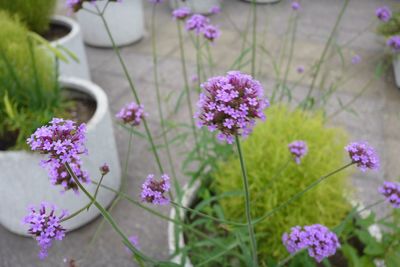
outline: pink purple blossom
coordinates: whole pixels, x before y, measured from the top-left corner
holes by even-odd
[[[88,2],[92,4],[95,4],[97,0],[66,0],[66,5],[70,10],[74,12],[78,12],[79,10],[83,8],[83,4],[84,2]],[[120,3],[124,0],[107,0],[110,2],[116,2]]]
[[[299,164],[301,163],[301,158],[302,158],[307,154],[308,150],[308,148],[306,142],[299,140],[295,141],[294,141],[288,145],[289,150],[290,152],[293,156],[296,163]]]
[[[386,45],[393,49],[391,50],[396,53],[400,52],[400,35],[397,35],[393,36],[388,39]]]
[[[212,14],[220,14],[221,12],[221,8],[218,6],[214,6],[210,8],[209,12]]]
[[[365,172],[368,168],[369,169],[375,170],[379,168],[379,159],[377,154],[374,149],[370,146],[369,146],[367,142],[353,142],[346,146],[345,149],[348,152],[351,159],[353,163],[357,165],[361,171]]]
[[[220,36],[220,32],[218,28],[215,26],[210,24],[206,26],[205,26],[203,30],[203,34],[204,38],[212,42],[217,38]]]
[[[335,233],[331,232],[328,228],[322,225],[318,224],[307,226],[302,227],[298,226],[291,228],[291,233],[284,233],[282,237],[283,243],[290,254],[294,254],[300,250],[307,249],[309,256],[314,258],[317,262],[321,262],[325,258],[333,255],[337,252],[335,251],[341,246]]]
[[[198,103],[199,110],[196,115],[198,127],[207,126],[210,131],[218,130],[219,132],[217,136],[220,141],[224,140],[229,144],[233,143],[235,135],[246,136],[251,132],[257,118],[265,120],[264,109],[268,107],[269,103],[267,99],[263,97],[263,88],[259,81],[253,79],[250,75],[244,74],[238,71],[229,71],[226,76],[219,76],[211,78],[200,86],[205,92],[201,94]]]
[[[53,118],[49,126],[43,126],[39,128],[27,139],[27,143],[33,151],[37,151],[43,154],[47,155],[47,159],[41,161],[41,166],[48,170],[50,180],[53,185],[62,185],[65,191],[71,189],[76,192],[78,192],[78,186],[68,172],[65,165],[67,163],[69,164],[72,170],[80,181],[86,183],[90,182],[90,180],[87,172],[81,169],[82,162],[80,156],[82,154],[87,154],[87,150],[84,144],[86,139],[86,125],[84,124],[77,126],[75,122],[58,118]]]
[[[180,20],[183,20],[187,18],[191,13],[191,12],[190,8],[186,7],[180,7],[182,8],[175,9],[172,13],[173,18]]]
[[[293,1],[291,5],[291,8],[296,11],[300,9],[301,7],[300,3],[297,1]]]
[[[143,105],[139,105],[134,102],[131,102],[124,106],[116,115],[117,118],[121,120],[126,124],[129,124],[133,126],[138,126],[142,120],[143,120],[146,115],[144,111],[144,107]]]
[[[142,186],[141,197],[142,201],[145,202],[151,203],[157,205],[165,205],[169,203],[169,198],[165,195],[170,189],[170,179],[168,175],[164,174],[162,175],[160,180],[155,179],[155,177],[153,174],[149,174],[146,179]]]
[[[29,208],[29,214],[23,219],[23,223],[29,225],[28,233],[34,236],[40,248],[39,257],[41,259],[45,259],[48,255],[48,249],[51,247],[53,240],[62,240],[65,236],[66,231],[61,225],[61,220],[68,215],[66,211],[62,211],[61,215],[57,216],[55,206],[46,203],[42,203],[38,209],[33,206]]]
[[[297,72],[297,73],[301,74],[304,73],[305,69],[304,66],[298,66],[296,70]]]
[[[129,237],[128,238],[128,239],[133,246],[137,249],[141,248],[140,247],[139,243],[139,239],[138,236],[134,235],[133,235]],[[129,253],[131,252],[128,247],[126,247],[126,251]]]
[[[150,3],[155,4],[159,4],[163,2],[163,0],[148,0]]]
[[[194,31],[197,35],[200,34],[209,23],[209,19],[206,17],[202,15],[198,14],[193,14],[186,22],[186,30],[189,31]]]
[[[351,60],[352,64],[357,64],[361,63],[362,59],[360,55],[354,55]]]
[[[385,181],[383,185],[379,188],[379,192],[384,196],[387,202],[391,204],[394,208],[400,208],[400,183]]]
[[[382,21],[383,22],[388,22],[392,16],[392,13],[389,7],[385,6],[384,6],[376,9],[375,13],[378,19]]]
[[[104,163],[99,169],[101,173],[103,176],[109,173],[110,171],[110,169],[107,163]]]

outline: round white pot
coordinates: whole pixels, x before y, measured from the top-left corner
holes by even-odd
[[[256,0],[255,2],[259,4],[263,4],[274,3],[279,2],[282,0]],[[242,0],[248,2],[254,2],[251,0]]]
[[[395,79],[396,85],[399,89],[400,87],[400,60],[398,55],[394,55],[393,61],[393,67]]]
[[[71,19],[67,17],[61,16],[52,16],[51,24],[59,25],[64,26],[70,29],[69,34],[55,41],[52,41],[51,44],[55,47],[61,46],[72,52],[79,60],[79,62],[74,61],[73,59],[67,56],[68,62],[59,61],[59,69],[60,75],[82,78],[83,79],[90,80],[90,73],[89,69],[85,50],[82,37],[81,29],[78,23]]]
[[[144,18],[142,0],[125,0],[120,3],[114,2],[109,3],[105,12],[104,15],[113,37],[117,46],[126,45],[140,40],[144,34]],[[99,47],[112,47],[112,44],[108,35],[105,27],[100,17],[85,10],[81,10],[76,14],[79,22],[82,28],[84,40],[86,44]],[[97,12],[96,7],[92,3],[84,3],[84,7],[94,12]],[[96,5],[101,10],[103,10],[107,1],[97,1]]]
[[[0,223],[9,230],[17,234],[26,235],[27,227],[20,222],[27,214],[27,206],[32,205],[38,205],[43,201],[55,204],[60,210],[65,209],[72,213],[80,209],[90,201],[82,192],[78,195],[70,190],[63,194],[59,194],[62,188],[50,184],[46,170],[39,166],[40,160],[44,158],[42,154],[25,151],[0,151],[0,193],[1,197],[0,206]],[[106,162],[110,167],[110,172],[103,178],[103,184],[118,190],[121,180],[121,172],[113,130],[113,126],[108,105],[107,97],[101,88],[91,82],[75,78],[60,78],[62,87],[82,92],[95,100],[97,104],[96,110],[93,116],[87,124],[87,139],[86,146],[90,155],[83,157],[83,168],[89,172],[90,178],[94,181],[98,181],[100,177],[99,167]],[[89,211],[85,211],[63,224],[67,230],[72,230],[84,225],[100,214],[97,208],[92,206]],[[100,188],[97,199],[103,206],[108,206],[115,197],[115,193]],[[86,188],[93,194],[96,188],[95,184],[86,184]]]
[[[210,14],[210,10],[211,8],[216,6],[221,7],[221,4],[222,0],[188,0],[184,1],[180,0],[170,0],[169,2],[171,9],[174,9],[180,7],[186,6],[190,8],[193,13]]]

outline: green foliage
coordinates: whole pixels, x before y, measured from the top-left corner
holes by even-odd
[[[55,0],[0,0],[0,10],[5,10],[12,14],[17,14],[21,19],[28,27],[31,30],[38,33],[43,33],[48,29],[51,15],[53,14],[57,1]]]
[[[400,13],[395,13],[388,22],[382,23],[378,26],[377,30],[379,34],[384,36],[387,37],[394,35],[396,35],[400,33]]]
[[[0,149],[11,148],[19,149],[25,147],[25,139],[38,127],[46,123],[58,112],[62,112],[59,99],[60,89],[57,80],[57,75],[53,56],[43,47],[29,37],[28,31],[15,15],[14,17],[4,11],[0,11],[0,24],[2,28],[0,32],[0,138],[5,144],[0,142]]]
[[[257,218],[270,211],[322,176],[343,166],[346,162],[346,156],[343,149],[347,142],[347,136],[341,129],[325,127],[322,114],[314,115],[297,110],[292,112],[284,106],[273,106],[267,112],[268,117],[266,123],[259,123],[249,138],[243,142],[243,149],[249,177],[252,214],[253,218]],[[331,227],[338,225],[350,209],[344,190],[348,185],[346,181],[347,172],[340,172],[327,180],[284,209],[276,213],[271,217],[256,225],[255,229],[258,236],[258,246],[260,259],[266,261],[268,255],[281,260],[287,253],[281,241],[282,234],[289,231],[292,226],[313,224],[318,223]],[[219,170],[215,173],[213,187],[217,195],[242,189],[242,180],[239,161],[236,155],[226,162],[220,163]],[[243,197],[234,197],[227,199],[221,199],[220,203],[227,218],[231,220],[241,220],[245,218]],[[301,165],[296,165],[289,154],[287,144],[295,140],[303,140],[307,142],[310,151],[302,160]]]

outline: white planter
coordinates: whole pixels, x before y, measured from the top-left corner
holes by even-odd
[[[279,2],[282,0],[256,0],[255,2],[259,4],[263,4],[274,3]],[[252,0],[243,0],[247,2],[252,2]]]
[[[104,15],[113,37],[117,46],[126,45],[140,40],[144,34],[144,18],[142,0],[123,0],[121,3],[111,2],[108,5]],[[99,47],[112,47],[112,44],[108,35],[105,27],[100,17],[85,10],[81,10],[76,14],[79,22],[82,28],[84,40],[86,44]],[[97,13],[95,5],[85,2],[83,7]],[[97,1],[96,5],[101,10],[103,11],[106,1]]]
[[[396,85],[399,89],[400,87],[400,60],[398,55],[394,55],[393,62],[393,66],[395,79]]]
[[[180,7],[186,6],[190,8],[193,13],[209,14],[211,8],[216,6],[221,7],[221,4],[222,0],[188,0],[184,1],[180,0],[170,0],[169,2],[171,9],[174,9]]]
[[[69,34],[55,41],[52,41],[51,44],[55,47],[60,46],[64,47],[73,53],[79,60],[79,62],[74,61],[73,59],[67,56],[68,62],[59,61],[59,69],[60,75],[67,76],[76,77],[88,80],[90,80],[90,73],[89,69],[85,50],[82,37],[81,29],[78,23],[71,19],[63,16],[53,16],[51,23],[58,25],[65,26],[70,29]]]
[[[40,167],[39,163],[43,156],[38,153],[31,153],[27,151],[0,151],[0,194],[1,198],[0,205],[0,223],[9,230],[17,234],[26,235],[27,227],[20,222],[26,214],[28,205],[38,205],[43,201],[55,204],[60,209],[65,209],[72,213],[80,209],[90,201],[82,192],[78,196],[70,190],[64,194],[60,194],[61,188],[50,184],[47,171]],[[69,88],[83,92],[93,98],[97,104],[96,110],[93,116],[87,124],[87,140],[86,145],[89,152],[89,156],[83,156],[83,169],[87,170],[92,180],[98,181],[100,177],[99,167],[106,162],[110,167],[110,172],[104,177],[103,184],[119,190],[121,179],[121,172],[113,130],[113,126],[108,105],[107,97],[101,88],[91,82],[75,78],[60,78],[61,84],[64,88]],[[84,211],[79,215],[64,223],[66,229],[73,230],[89,222],[99,215],[99,211],[92,205],[88,212]],[[107,190],[100,188],[97,199],[103,206],[109,206],[116,194]],[[93,194],[97,185],[89,184],[85,187]]]

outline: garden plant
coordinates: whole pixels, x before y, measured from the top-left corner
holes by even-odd
[[[269,266],[373,266],[382,262],[389,267],[400,266],[399,226],[400,182],[386,181],[377,189],[381,196],[380,200],[361,204],[353,204],[353,191],[348,179],[351,172],[376,172],[380,166],[379,154],[365,140],[349,141],[348,135],[343,129],[329,126],[329,121],[342,112],[356,113],[351,106],[385,70],[385,64],[379,64],[376,71],[354,97],[345,102],[334,96],[349,79],[348,73],[364,59],[355,54],[347,61],[342,53],[355,38],[344,44],[336,43],[335,35],[350,1],[344,0],[319,58],[311,67],[297,66],[299,81],[289,84],[289,73],[293,66],[293,56],[299,18],[302,11],[301,3],[293,0],[287,31],[279,54],[275,55],[257,37],[257,6],[255,0],[249,5],[248,30],[241,36],[242,47],[229,69],[221,73],[215,69],[212,54],[213,45],[223,33],[213,22],[212,18],[193,13],[186,7],[175,9],[171,14],[177,28],[182,75],[184,87],[176,99],[175,112],[185,109],[190,118],[186,121],[174,121],[163,113],[165,100],[162,96],[159,70],[157,29],[155,23],[162,0],[148,0],[152,5],[150,32],[152,41],[153,77],[161,134],[157,135],[152,131],[148,113],[139,96],[138,90],[104,17],[108,4],[100,9],[93,0],[67,0],[66,5],[74,12],[91,12],[102,19],[134,99],[121,108],[115,117],[116,123],[129,134],[128,155],[131,151],[133,134],[148,145],[157,168],[144,179],[138,200],[126,192],[126,174],[120,188],[111,188],[102,184],[112,170],[105,164],[99,167],[98,177],[88,177],[81,155],[91,156],[85,145],[86,126],[64,116],[56,79],[56,68],[53,63],[35,65],[35,61],[47,59],[30,41],[25,42],[27,30],[12,16],[0,13],[3,28],[10,30],[0,32],[0,67],[1,71],[0,115],[8,119],[0,123],[0,135],[18,130],[18,146],[22,146],[22,138],[33,152],[43,154],[42,166],[48,170],[50,181],[58,188],[87,196],[87,204],[78,210],[62,211],[50,203],[34,203],[23,220],[29,233],[35,238],[39,246],[39,257],[45,260],[53,243],[68,237],[64,222],[91,209],[99,209],[105,223],[109,224],[132,255],[132,259],[140,266]],[[121,198],[161,219],[173,225],[174,247],[169,259],[150,258],[142,248],[138,236],[129,236],[112,215],[112,210]],[[258,59],[262,55],[271,67],[275,83],[269,89],[258,79],[259,73]],[[183,37],[188,37],[195,51],[196,77],[191,81],[186,61],[187,50]],[[335,81],[326,80],[324,73],[330,60],[337,56],[342,62],[342,71]],[[185,153],[180,170],[175,169],[173,153],[176,143],[190,141],[191,147]],[[115,192],[118,196],[108,210],[95,199],[100,189]],[[305,79],[307,73],[312,73],[309,87],[301,98],[293,95],[301,80]],[[34,60],[31,66],[11,65],[9,57],[17,58],[23,53]],[[387,7],[376,9],[376,16],[383,23],[392,23],[391,12]],[[383,206],[391,209],[383,219],[374,214],[370,209]],[[158,211],[157,206],[169,206],[175,215],[168,217]],[[189,203],[185,203],[187,188],[194,188],[195,195]],[[30,70],[36,79],[12,79],[15,74],[29,75]],[[387,43],[397,51],[400,46],[394,36]],[[337,98],[338,110],[328,110],[326,106]],[[177,179],[181,171],[189,184],[185,187]],[[24,81],[22,89],[29,87],[27,91],[13,90],[19,84],[14,81]],[[40,117],[33,125],[27,124],[27,116]],[[87,190],[86,183],[94,183],[97,187],[93,193]],[[38,102],[39,116],[31,100],[36,97]],[[13,39],[22,52],[14,54]],[[86,4],[94,5],[96,12],[85,8]],[[392,36],[392,31],[380,29],[381,33]],[[214,8],[211,13],[222,15],[219,8]],[[161,157],[166,157],[167,167],[162,162]],[[198,99],[197,104],[192,102],[193,97]]]

